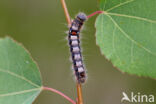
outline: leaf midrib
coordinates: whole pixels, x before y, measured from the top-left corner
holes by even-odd
[[[26,90],[15,92],[8,93],[4,94],[0,94],[0,97],[3,97],[16,95],[27,93],[35,91],[40,91],[41,90],[41,86],[40,88],[37,88]]]
[[[8,70],[2,69],[0,67],[0,72],[3,72],[11,75],[12,76],[16,77],[23,80],[36,87],[39,88],[40,86],[36,84],[30,80],[29,80],[23,76],[17,74]]]
[[[134,19],[141,20],[146,22],[150,22],[151,23],[156,24],[156,20],[153,20],[141,17],[137,16],[129,15],[116,13],[107,12],[103,11],[106,12],[104,14],[118,16],[125,17]]]

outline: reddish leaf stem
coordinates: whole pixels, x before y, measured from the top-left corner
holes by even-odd
[[[89,18],[97,14],[100,14],[105,12],[103,11],[97,11],[87,16],[87,18]]]
[[[76,104],[76,102],[63,93],[55,89],[47,87],[43,87],[43,91],[44,90],[50,91],[56,93],[60,95],[73,104]]]

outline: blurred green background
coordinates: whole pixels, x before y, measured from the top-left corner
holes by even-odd
[[[61,6],[60,0],[0,0],[0,37],[9,36],[13,38],[24,45],[28,49],[32,56],[37,62],[40,68],[44,85],[55,88],[63,92],[69,96],[74,99],[76,98],[76,87],[73,75],[71,69],[71,63],[69,60],[70,56],[66,38],[67,36],[66,32],[68,30],[63,10]],[[150,78],[138,77],[134,75],[130,75],[125,73],[122,73],[118,70],[102,55],[101,55],[99,47],[96,45],[95,36],[95,30],[94,25],[96,16],[87,21],[85,24],[82,34],[81,33],[82,39],[81,44],[83,48],[83,52],[84,60],[87,70],[88,74],[88,79],[87,83],[83,87],[83,95],[85,104],[121,104],[122,93],[123,91],[130,95],[130,92],[145,94],[151,94],[156,95],[156,81]],[[79,12],[85,12],[87,15],[99,9],[97,0],[66,0],[69,11],[72,18]],[[33,104],[71,104],[60,96],[54,93],[43,91]],[[129,104],[128,102],[123,104]]]

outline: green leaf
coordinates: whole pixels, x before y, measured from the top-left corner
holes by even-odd
[[[98,16],[97,20],[96,21],[96,39],[97,43],[100,47],[101,51],[106,57],[108,59],[112,62],[114,66],[120,69],[121,71],[130,73],[131,74],[135,74],[141,76],[147,76],[152,78],[156,78],[156,0],[100,0],[100,9],[105,12],[104,13]]]
[[[31,104],[41,91],[42,89],[42,85],[40,73],[36,64],[32,59],[28,52],[20,45],[11,39],[7,37],[3,39],[0,39],[0,104]]]

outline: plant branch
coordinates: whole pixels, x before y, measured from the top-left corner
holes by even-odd
[[[47,87],[43,87],[43,91],[44,90],[50,91],[56,93],[60,95],[73,104],[76,104],[76,102],[63,93],[55,89]]]
[[[64,10],[65,16],[69,27],[71,25],[71,21],[69,13],[66,5],[65,0],[61,0],[62,6]],[[77,83],[77,91],[78,99],[77,104],[83,104],[82,93],[82,91],[81,84]]]
[[[83,104],[82,89],[81,84],[79,83],[77,83],[77,93],[78,99],[77,100],[77,104]]]
[[[71,21],[69,13],[66,5],[65,0],[61,0],[61,3],[64,10],[65,16],[69,27],[71,25]]]
[[[65,0],[61,0],[62,6],[64,10],[64,13],[69,27],[71,25],[71,21],[69,13],[66,5]],[[83,104],[82,90],[81,84],[79,83],[77,83],[77,96],[78,96],[77,100],[77,104],[82,104]],[[74,104],[76,104],[75,102],[68,97],[63,94],[64,93],[59,92],[54,89],[44,87],[46,88],[43,89],[50,90],[59,94],[65,98],[69,101],[73,103]],[[97,14],[100,14],[104,12],[102,11],[97,11],[93,13],[86,17],[89,18]]]

